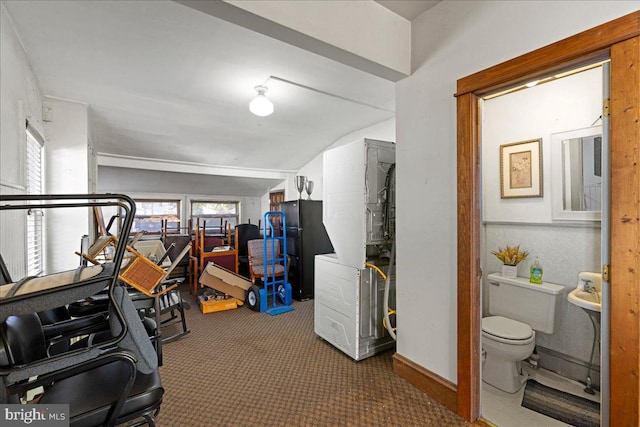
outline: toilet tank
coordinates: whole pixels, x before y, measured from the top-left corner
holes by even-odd
[[[489,314],[498,315],[526,323],[533,329],[542,333],[551,334],[555,329],[555,324],[565,288],[560,285],[544,282],[540,284],[531,284],[527,278],[507,278],[498,273],[492,273],[487,276],[489,297]]]

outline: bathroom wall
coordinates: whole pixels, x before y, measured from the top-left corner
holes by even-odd
[[[561,161],[551,157],[551,134],[590,127],[602,115],[602,68],[597,68],[486,101],[482,105],[482,171],[484,204],[483,205],[483,221],[532,222],[547,223],[552,221],[552,184],[551,167],[552,161]],[[534,139],[542,138],[543,196],[538,198],[500,199],[500,145]]]
[[[491,254],[491,251],[508,244],[519,244],[530,252],[529,258],[519,265],[518,276],[527,277],[530,264],[538,257],[544,269],[543,281],[566,286],[566,290],[560,301],[561,304],[554,334],[549,335],[537,333],[536,344],[562,354],[585,362],[589,361],[593,336],[593,328],[588,316],[583,310],[567,301],[566,294],[577,285],[577,274],[581,271],[600,271],[600,228],[592,227],[575,227],[532,224],[486,224],[483,229],[482,242],[485,258],[482,262],[484,277],[489,273],[500,271],[501,262]],[[586,369],[574,363],[567,362],[541,352],[541,366],[564,374],[569,377],[584,381],[587,374]],[[488,282],[483,280],[483,315],[488,315]],[[599,349],[595,350],[594,364],[600,364]],[[598,375],[592,375],[595,384]]]
[[[577,274],[581,271],[600,271],[600,222],[587,224],[553,220],[551,195],[560,177],[551,175],[551,163],[561,159],[551,157],[551,134],[589,127],[598,119],[602,107],[602,71],[598,68],[484,102],[482,122],[483,218],[483,276],[500,270],[501,262],[490,253],[507,245],[519,245],[530,253],[529,257],[519,265],[518,276],[528,277],[529,266],[538,258],[544,269],[543,280],[565,286],[555,333],[551,335],[537,333],[536,344],[573,359],[589,362],[594,333],[588,314],[566,300],[566,294],[577,285]],[[534,198],[500,199],[500,144],[542,138],[543,196]],[[587,369],[541,352],[541,365],[584,381]],[[483,314],[488,315],[488,285],[485,279],[483,289]],[[595,363],[599,364],[599,352],[596,352]]]

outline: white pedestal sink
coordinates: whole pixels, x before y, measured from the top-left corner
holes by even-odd
[[[588,272],[580,272],[578,275],[577,287],[567,295],[568,302],[588,311],[599,313],[601,312],[601,306],[602,278],[600,273]]]
[[[583,390],[587,393],[594,394],[591,382],[591,368],[593,361],[596,345],[599,341],[600,335],[600,325],[602,305],[601,304],[602,283],[601,274],[588,272],[580,272],[578,276],[578,284],[577,288],[570,292],[567,297],[568,302],[581,308],[588,314],[593,326],[594,334],[593,342],[591,352],[589,369],[587,379],[587,387]]]
[[[594,290],[590,292],[577,288],[570,292],[567,297],[568,301],[573,304],[584,309],[600,313],[601,311],[601,291]]]

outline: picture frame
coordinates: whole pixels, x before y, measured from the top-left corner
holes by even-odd
[[[529,140],[500,145],[500,175],[501,199],[518,198],[543,197],[543,182],[542,153],[542,138]]]

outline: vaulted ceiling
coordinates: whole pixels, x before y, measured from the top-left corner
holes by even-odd
[[[126,156],[200,163],[237,168],[254,168],[284,171],[296,171],[333,142],[346,134],[393,117],[395,108],[394,82],[367,73],[170,1],[12,1],[5,4],[39,81],[43,94],[90,104],[91,123],[98,152]],[[275,114],[261,118],[249,113],[248,104],[256,94],[254,87],[264,83],[269,87],[268,96],[275,105]],[[435,2],[396,2],[411,7],[402,13],[417,14],[416,6]]]

